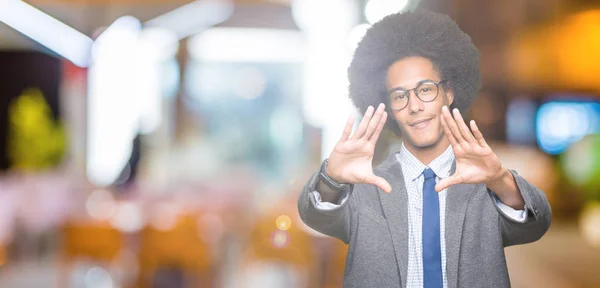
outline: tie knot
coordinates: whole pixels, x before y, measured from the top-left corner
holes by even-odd
[[[425,178],[425,179],[429,179],[435,177],[435,174],[430,168],[426,168],[423,173]]]

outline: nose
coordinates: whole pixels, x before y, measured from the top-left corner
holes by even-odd
[[[411,93],[412,93],[409,98],[409,102],[408,107],[409,111],[411,114],[415,114],[419,112],[424,110],[424,103],[417,96],[414,90],[412,90],[408,92]]]

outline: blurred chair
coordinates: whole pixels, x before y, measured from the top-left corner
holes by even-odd
[[[69,287],[68,282],[73,263],[78,260],[89,260],[109,267],[117,260],[124,245],[124,238],[120,231],[113,227],[107,222],[95,222],[91,221],[82,223],[68,222],[62,227],[61,268],[60,287]]]
[[[200,236],[200,225],[197,214],[187,214],[179,216],[173,226],[165,229],[158,229],[150,224],[142,230],[140,237],[139,260],[140,270],[137,287],[213,287],[216,282],[214,262],[210,247]]]
[[[242,255],[241,268],[243,287],[317,287],[320,277],[318,268],[317,255],[312,236],[289,221],[279,228],[278,217],[293,214],[291,213],[269,213],[258,218],[257,222],[251,229],[250,236]]]

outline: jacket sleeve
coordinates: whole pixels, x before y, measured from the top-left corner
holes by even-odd
[[[539,189],[520,176],[515,170],[510,170],[514,177],[518,188],[524,200],[525,219],[519,221],[508,215],[498,205],[494,205],[498,211],[499,215],[499,224],[502,231],[503,242],[505,247],[522,244],[530,243],[539,240],[546,232],[550,228],[552,213],[551,208],[544,192]],[[492,191],[488,189],[492,197],[495,197]]]
[[[356,200],[353,196],[354,185],[350,185],[343,193],[347,193],[347,198],[338,205],[332,205],[328,209],[324,209],[318,205],[319,199],[315,196],[321,194],[316,190],[316,186],[319,181],[318,173],[317,171],[303,187],[298,200],[298,208],[300,217],[306,225],[315,230],[326,235],[337,238],[347,244],[349,243],[350,235],[350,230],[352,218],[356,210]]]

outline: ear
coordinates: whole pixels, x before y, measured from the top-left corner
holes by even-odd
[[[445,92],[448,103],[447,107],[448,106],[449,107],[453,104],[454,98],[454,91],[452,87],[451,87],[449,83],[445,84],[447,85],[444,85]]]

